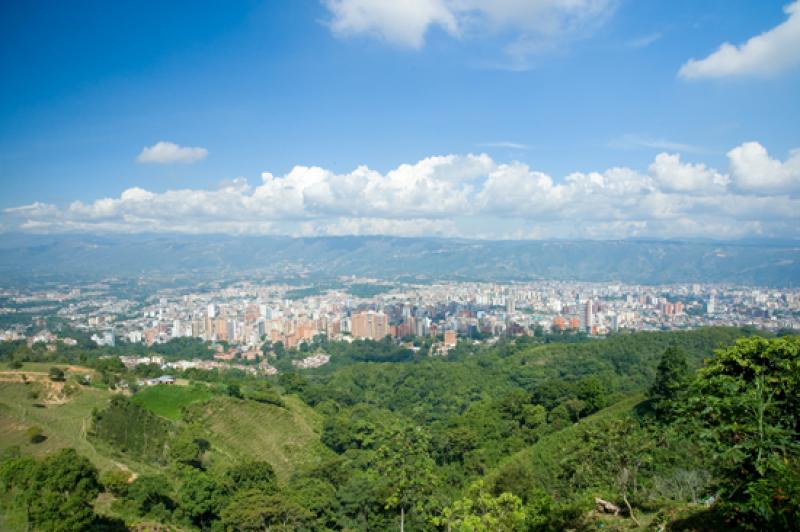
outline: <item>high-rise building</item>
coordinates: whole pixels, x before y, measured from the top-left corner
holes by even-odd
[[[591,332],[593,324],[593,304],[590,298],[585,305],[583,318],[583,322],[584,327],[587,332]]]
[[[355,338],[367,338],[377,340],[382,339],[389,334],[389,329],[388,318],[383,312],[367,311],[353,314],[351,318],[352,336]]]
[[[222,341],[227,341],[232,339],[228,335],[228,328],[227,321],[221,317],[216,320],[214,328],[215,335],[217,340]]]
[[[452,330],[449,330],[444,332],[444,347],[451,348],[456,347],[457,343],[457,336],[456,332]]]

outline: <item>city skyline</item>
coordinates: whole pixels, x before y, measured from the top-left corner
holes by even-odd
[[[142,7],[90,5],[74,11],[58,4],[6,6],[2,66],[11,75],[4,88],[0,132],[0,176],[5,184],[0,216],[1,232],[282,234],[291,236],[365,234],[506,239],[589,238],[800,238],[800,140],[796,137],[800,114],[795,95],[800,87],[800,2],[655,2],[645,5],[613,0],[509,2],[426,0],[401,5],[367,0],[325,0],[290,4],[241,2],[187,12],[178,6]]]
[[[597,338],[622,332],[688,330],[706,327],[751,327],[776,333],[799,328],[800,292],[797,288],[776,288],[720,283],[676,283],[657,285],[563,281],[515,282],[435,282],[431,284],[395,283],[352,277],[348,287],[325,289],[313,284],[307,286],[265,282],[237,281],[222,287],[188,285],[154,290],[145,298],[133,298],[120,291],[115,280],[54,285],[44,288],[0,288],[0,296],[10,307],[0,309],[9,319],[19,313],[21,322],[0,331],[0,341],[26,340],[29,344],[76,345],[72,336],[77,330],[101,347],[140,345],[150,349],[185,337],[210,344],[205,359],[183,360],[177,367],[215,369],[236,368],[251,372],[279,373],[274,365],[289,349],[294,367],[315,368],[328,363],[332,358],[323,352],[319,342],[391,341],[415,350],[423,338],[430,342],[430,355],[445,355],[460,342],[490,345],[502,338],[557,336],[582,334]],[[140,355],[123,358],[125,365],[164,364],[163,357],[143,359]],[[31,331],[22,322],[30,314],[39,325]],[[365,287],[375,288],[375,295],[354,295]],[[59,323],[52,331],[41,327],[52,320]]]

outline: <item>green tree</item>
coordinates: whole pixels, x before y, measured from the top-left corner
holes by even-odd
[[[170,444],[169,454],[172,461],[178,464],[199,469],[203,469],[203,455],[209,448],[209,443],[204,439],[197,437],[188,429],[176,436]]]
[[[237,493],[221,512],[220,516],[223,529],[229,531],[264,531],[268,529],[266,510],[269,500],[269,495],[259,490],[246,489]]]
[[[399,530],[404,531],[406,513],[410,510],[424,511],[427,500],[431,495],[437,483],[434,471],[434,462],[428,453],[428,436],[418,427],[405,426],[394,430],[377,449],[377,471],[385,479],[388,489],[385,505],[387,510],[393,509],[399,512]]]
[[[276,490],[276,476],[273,468],[268,462],[262,461],[250,461],[237,464],[228,470],[225,475],[227,481],[230,486],[232,491],[255,489],[265,493],[269,493]]]
[[[548,420],[555,430],[557,430],[566,427],[572,423],[572,417],[570,409],[563,403],[561,403],[551,410],[548,414]]]
[[[181,514],[189,520],[192,524],[201,528],[208,528],[213,521],[217,519],[221,510],[227,503],[227,495],[222,485],[209,473],[195,469],[186,469],[178,489],[178,501]]]
[[[130,504],[137,515],[144,516],[150,515],[159,518],[165,519],[173,509],[175,505],[170,495],[168,479],[162,475],[143,475],[138,477],[135,481],[131,483],[127,490],[126,499]]]
[[[235,383],[228,383],[226,390],[227,395],[234,398],[242,399],[243,397],[239,384]]]
[[[325,420],[321,437],[322,442],[338,453],[342,453],[349,449],[367,449],[374,448],[381,440],[389,429],[389,424],[397,418],[389,412],[364,404],[359,404],[351,408],[346,408]]]
[[[778,530],[800,529],[800,425],[800,337],[787,337],[768,339],[757,337],[739,340],[734,346],[721,350],[701,369],[692,385],[685,416],[700,420],[699,436],[715,461],[722,501],[716,506],[737,526]]]
[[[34,527],[41,530],[66,531],[82,530],[89,527],[95,519],[93,503],[100,491],[96,468],[85,458],[80,456],[72,449],[64,449],[44,460],[39,466],[28,490],[29,518]]]
[[[343,479],[337,491],[337,500],[340,509],[339,522],[341,528],[359,530],[377,530],[386,529],[388,525],[385,520],[384,512],[386,503],[386,497],[385,480],[376,469],[372,468],[350,470],[347,478]]]
[[[297,476],[290,483],[285,492],[286,496],[302,507],[307,509],[314,516],[314,522],[309,525],[312,530],[327,530],[335,527],[337,514],[339,509],[336,505],[336,488],[331,482],[318,478],[303,476]]]
[[[238,493],[222,511],[221,516],[221,521],[225,530],[236,531],[273,531],[292,532],[300,530],[306,530],[312,519],[313,515],[303,507],[281,495],[269,495],[257,490],[245,490]]]
[[[673,412],[673,407],[688,383],[689,373],[687,359],[684,351],[675,345],[671,345],[664,353],[657,368],[655,380],[649,392],[654,410],[659,418],[669,418]]]
[[[0,463],[0,487],[4,493],[21,495],[25,494],[33,480],[39,464],[32,458],[28,456],[13,456]]]
[[[475,429],[467,425],[460,425],[445,429],[435,436],[436,444],[436,451],[437,461],[447,463],[458,462],[463,464],[465,456],[480,445],[480,436]]]
[[[462,498],[443,510],[442,515],[433,519],[434,524],[444,527],[449,530],[460,532],[514,532],[526,530],[526,512],[521,499],[513,494],[507,492],[495,497],[485,489],[482,482],[478,481],[470,486],[467,497]]]
[[[585,410],[583,415],[587,415],[595,412],[606,406],[606,402],[607,392],[600,379],[594,376],[590,376],[582,378],[578,381],[576,389],[577,393],[577,398],[585,403]]]

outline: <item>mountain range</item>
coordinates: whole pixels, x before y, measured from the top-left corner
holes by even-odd
[[[48,235],[0,234],[0,274],[8,278],[87,278],[190,274],[206,276],[265,274],[275,277],[327,277],[351,275],[390,279],[428,279],[515,281],[540,279],[655,284],[678,282],[731,283],[777,286],[791,286],[800,279],[800,243],[793,241],[723,241],[585,240],[500,241],[372,236],[316,237],[298,238],[275,236],[97,235]]]

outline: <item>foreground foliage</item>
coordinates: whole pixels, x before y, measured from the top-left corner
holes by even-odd
[[[131,523],[158,522],[186,529],[215,530],[391,530],[528,531],[576,529],[799,529],[800,488],[798,434],[800,338],[747,338],[732,329],[710,329],[691,332],[623,335],[602,341],[544,345],[528,338],[484,348],[461,346],[448,359],[355,363],[306,373],[284,373],[273,386],[252,381],[208,381],[212,397],[187,404],[177,419],[167,420],[142,407],[149,402],[116,397],[94,415],[93,438],[124,456],[135,455],[154,467],[135,478],[121,470],[98,472],[71,450],[69,460],[54,454],[40,462],[16,455],[2,462],[0,503],[23,510],[24,522],[44,530],[67,510],[77,529],[98,526],[93,504],[98,492],[111,501],[104,512]],[[66,481],[56,486],[33,481],[41,467]],[[317,432],[319,441],[291,436]],[[262,402],[253,389],[271,396]],[[236,383],[238,395],[225,391]]]

